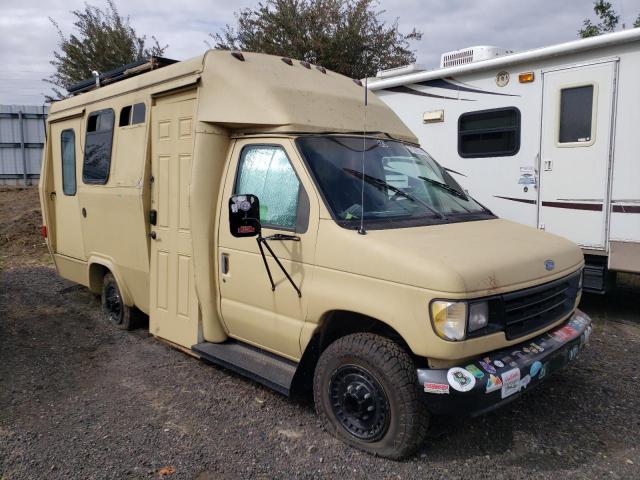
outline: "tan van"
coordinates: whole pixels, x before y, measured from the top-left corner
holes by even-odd
[[[201,56],[101,86],[52,105],[40,184],[45,234],[59,274],[102,294],[105,317],[121,328],[131,328],[138,312],[148,313],[150,333],[193,355],[239,372],[284,393],[312,388],[318,412],[330,432],[353,446],[385,457],[400,458],[415,452],[424,439],[431,414],[479,414],[512,400],[575,357],[591,333],[591,320],[576,308],[581,297],[583,257],[579,248],[565,239],[497,218],[460,188],[451,175],[418,146],[415,137],[391,110],[371,94],[366,109],[366,134],[363,134],[364,90],[360,83],[308,63],[249,53],[210,51]]]

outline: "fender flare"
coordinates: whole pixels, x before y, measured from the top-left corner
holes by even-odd
[[[116,263],[110,258],[91,255],[87,261],[87,276],[89,283],[89,287],[93,292],[97,293],[101,290],[92,278],[91,271],[94,265],[100,265],[112,273],[116,280],[125,305],[130,306],[134,306],[133,296],[131,294]]]

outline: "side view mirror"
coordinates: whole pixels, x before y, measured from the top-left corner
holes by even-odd
[[[261,232],[260,213],[259,200],[257,196],[249,194],[247,195],[233,195],[229,201],[229,213],[230,233],[235,237],[252,237],[259,236]]]

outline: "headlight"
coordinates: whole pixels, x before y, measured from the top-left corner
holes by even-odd
[[[431,316],[434,328],[437,334],[441,337],[447,340],[463,340],[465,336],[467,313],[467,307],[466,302],[454,302],[439,300],[431,302]]]
[[[487,302],[480,302],[476,303],[472,303],[469,308],[468,332],[472,332],[488,326],[489,315],[488,311],[489,311]]]

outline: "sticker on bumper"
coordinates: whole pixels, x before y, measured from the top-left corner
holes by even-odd
[[[497,390],[501,389],[503,384],[499,377],[498,377],[494,375],[490,374],[488,381],[487,379],[486,389],[486,393],[490,393]]]
[[[502,385],[501,397],[504,399],[520,391],[521,386],[520,381],[520,368],[515,368],[506,372],[501,375]]]
[[[451,387],[460,392],[467,392],[471,390],[475,386],[476,380],[474,376],[466,370],[462,368],[458,367],[453,367],[448,370],[447,375],[447,379]]]
[[[424,392],[428,393],[443,394],[449,394],[449,385],[447,384],[424,382]]]

